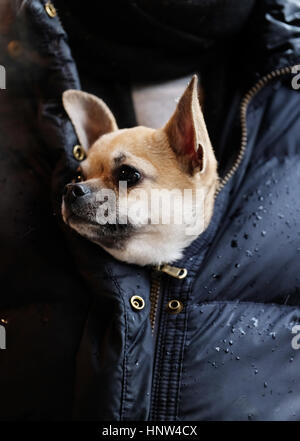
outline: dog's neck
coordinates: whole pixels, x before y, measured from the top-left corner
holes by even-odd
[[[170,116],[174,111],[180,97],[185,89],[190,78],[190,74],[186,77],[182,77],[171,81],[163,82],[136,84],[134,84],[132,88],[132,95],[135,112],[138,125],[155,128],[159,128],[167,122]]]

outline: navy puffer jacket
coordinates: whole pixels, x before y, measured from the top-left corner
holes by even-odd
[[[300,5],[298,0],[265,0],[257,3],[243,37],[243,53],[235,54],[236,65],[230,66],[233,78],[227,104],[214,145],[219,162],[222,186],[216,200],[214,216],[208,228],[186,251],[183,258],[173,266],[188,270],[185,278],[174,277],[174,268],[162,271],[120,263],[63,226],[60,217],[61,191],[73,177],[79,162],[73,157],[73,146],[78,143],[72,126],[62,108],[61,93],[68,88],[80,88],[78,74],[58,15],[45,0],[6,0],[1,3],[0,26],[0,64],[6,67],[7,89],[0,91],[0,198],[1,275],[0,320],[6,331],[6,349],[0,350],[0,419],[10,419],[185,420],[300,420],[300,356],[298,335],[300,327],[300,78],[297,74],[300,61]],[[132,306],[131,297],[137,295],[145,300],[145,308],[137,310]],[[206,97],[214,96],[214,81],[207,81]],[[208,128],[212,131],[214,111],[207,109]],[[216,63],[215,78],[222,76],[222,68]],[[111,88],[112,94],[118,94],[121,89],[114,84]],[[84,76],[92,92],[98,92]]]

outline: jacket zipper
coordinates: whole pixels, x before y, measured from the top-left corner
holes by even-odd
[[[153,267],[153,271],[152,276],[150,294],[150,301],[151,305],[150,312],[150,319],[152,334],[154,334],[156,318],[158,307],[162,273],[165,273],[172,277],[179,279],[184,279],[187,275],[187,270],[184,268],[180,268],[166,264],[161,264],[163,265],[158,265]]]
[[[215,195],[216,197],[233,176],[237,170],[243,159],[247,145],[248,135],[246,118],[247,114],[247,110],[250,102],[257,93],[271,81],[276,78],[287,74],[291,73],[295,65],[277,69],[262,77],[249,91],[242,100],[240,108],[241,130],[242,131],[241,138],[241,147],[238,155],[232,167],[219,184],[216,191]]]
[[[153,268],[151,279],[150,300],[150,320],[152,332],[152,335],[154,335],[155,325],[158,306],[158,302],[159,298],[161,281],[161,273],[160,273],[154,269]]]
[[[241,145],[239,153],[233,165],[229,171],[220,182],[215,193],[215,197],[219,194],[233,176],[239,167],[244,157],[246,149],[248,138],[247,122],[246,120],[248,107],[250,102],[257,93],[271,81],[278,77],[291,73],[292,71],[297,65],[294,65],[274,70],[261,78],[248,92],[242,99],[240,107],[241,133]],[[152,334],[154,334],[160,291],[162,273],[166,273],[170,276],[180,279],[186,278],[187,270],[184,268],[179,268],[164,264],[163,265],[155,266],[151,279],[150,300],[151,305],[150,312],[150,321],[152,330]]]

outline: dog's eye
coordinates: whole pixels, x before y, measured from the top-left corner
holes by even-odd
[[[122,165],[117,171],[116,176],[117,174],[117,180],[120,181],[126,181],[128,187],[135,185],[141,179],[141,175],[139,171],[133,167],[132,167],[128,165]]]

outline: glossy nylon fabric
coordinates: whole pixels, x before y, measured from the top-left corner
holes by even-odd
[[[1,244],[5,258],[2,265],[1,317],[7,319],[7,350],[0,351],[1,419],[65,419],[69,418],[111,420],[291,420],[300,418],[299,353],[291,347],[292,327],[299,322],[299,189],[299,91],[292,89],[290,75],[272,81],[253,98],[247,112],[248,142],[245,156],[237,172],[218,196],[213,220],[205,233],[191,245],[178,265],[188,267],[188,277],[182,281],[163,276],[157,341],[154,346],[149,319],[150,270],[118,262],[62,225],[59,209],[61,189],[74,175],[78,164],[71,154],[77,140],[71,124],[61,107],[61,93],[68,88],[81,88],[64,30],[58,18],[50,19],[45,12],[44,1],[33,0],[24,2],[8,2],[10,13],[1,25],[1,63],[7,67],[7,91],[1,91],[1,147]],[[223,170],[235,158],[240,146],[239,104],[241,93],[251,85],[251,79],[272,69],[300,62],[299,25],[299,1],[268,1],[258,3],[252,23],[259,46],[251,53],[252,38],[247,47],[249,62],[245,76],[235,73],[236,87],[232,84],[216,148]],[[167,300],[179,298],[185,304],[182,313],[169,316],[165,307]],[[22,41],[23,50],[17,58],[9,55],[6,45],[13,40]],[[137,312],[130,307],[130,297],[139,294],[146,300],[146,308]],[[120,93],[120,115],[125,113],[127,95]],[[113,86],[107,90],[115,96],[123,89]],[[207,90],[207,96],[213,96],[212,84]]]

